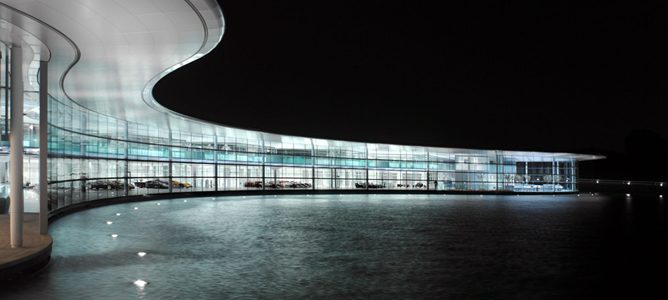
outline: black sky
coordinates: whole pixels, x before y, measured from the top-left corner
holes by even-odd
[[[221,124],[287,134],[349,140],[474,148],[556,151],[623,151],[625,137],[635,129],[648,129],[665,138],[668,132],[668,122],[664,119],[668,76],[666,2],[648,3],[607,1],[541,2],[537,1],[488,3],[475,1],[283,1],[230,0],[220,1],[226,21],[225,35],[220,45],[209,55],[169,75],[159,82],[154,91],[157,101],[172,109]]]

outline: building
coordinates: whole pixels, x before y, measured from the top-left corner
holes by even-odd
[[[577,161],[602,157],[582,154],[440,148],[339,141],[280,135],[215,125],[167,110],[153,99],[152,88],[160,78],[184,65],[205,55],[220,43],[224,29],[224,19],[218,3],[212,0],[96,1],[52,0],[48,1],[2,0],[0,4],[0,36],[2,57],[0,107],[1,124],[0,179],[5,197],[11,189],[17,194],[11,201],[22,201],[17,190],[24,189],[27,198],[38,182],[42,197],[42,210],[53,211],[78,202],[129,195],[202,191],[267,190],[396,190],[514,192],[572,192],[577,190]],[[40,137],[48,142],[48,165],[44,165],[46,178],[40,178],[40,155],[46,158],[44,145],[40,146]],[[12,126],[24,134],[8,136]],[[23,161],[12,170],[8,161]],[[48,136],[43,129],[48,125]]]

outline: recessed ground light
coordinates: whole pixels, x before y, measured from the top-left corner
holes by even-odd
[[[138,210],[138,207],[134,207],[134,210]]]
[[[659,198],[662,199],[663,199],[663,195],[659,195]]]
[[[139,279],[135,281],[134,280],[133,284],[138,287],[142,289],[147,285],[148,285],[148,282],[147,282],[143,280]]]
[[[114,222],[110,221],[106,221],[107,226],[108,225],[110,225]]]
[[[161,205],[162,204],[158,202],[157,205]]]
[[[627,185],[631,185],[631,184],[630,180],[628,183],[627,181]]]
[[[187,202],[187,200],[182,201],[185,202]]]
[[[628,193],[627,192],[626,197],[630,197],[632,195]]]
[[[116,216],[120,216],[122,214],[120,213],[116,213]]]
[[[118,234],[111,234],[112,239],[113,238],[117,238],[118,236]]]
[[[138,252],[137,255],[141,257],[143,257],[148,253],[144,252]]]

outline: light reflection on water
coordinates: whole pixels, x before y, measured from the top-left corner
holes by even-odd
[[[652,199],[657,206],[651,206],[657,223],[648,223],[638,215],[648,210],[649,201],[638,204],[639,196],[629,199],[584,194],[555,196],[431,195],[359,195],[257,196],[179,199],[116,205],[75,213],[52,224],[50,231],[55,240],[51,266],[28,284],[2,288],[1,299],[129,299],[134,298],[163,299],[278,298],[506,298],[585,297],[599,294],[616,280],[610,270],[619,267],[613,263],[625,250],[629,239],[649,243],[665,241],[665,208],[656,195]],[[142,288],[135,283],[140,279],[150,283]]]

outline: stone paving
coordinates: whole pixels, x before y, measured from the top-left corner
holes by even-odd
[[[24,230],[23,247],[19,248],[11,248],[10,243],[10,237],[9,214],[4,214],[0,215],[0,270],[11,267],[24,262],[28,261],[43,250],[52,244],[52,239],[50,235],[43,235],[39,234],[39,215],[35,213],[26,213],[24,217]]]

